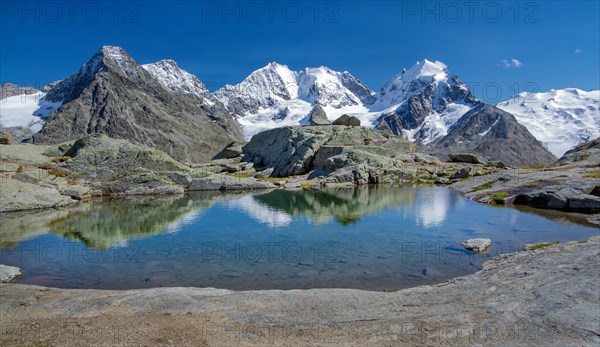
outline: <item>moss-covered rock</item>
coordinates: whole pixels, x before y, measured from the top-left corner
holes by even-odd
[[[413,161],[414,145],[402,138],[371,129],[360,127],[336,126],[306,126],[304,127],[286,127],[269,130],[255,135],[252,139],[244,148],[244,160],[253,162],[257,170],[272,169],[271,177],[284,177],[311,173],[311,176],[326,176],[343,169],[344,173],[338,176],[334,181],[339,182],[351,182],[356,181],[355,175],[350,173],[362,164],[361,172],[391,168],[404,161]]]
[[[143,146],[133,144],[125,140],[113,139],[105,135],[89,135],[77,141],[63,154],[72,158],[64,163],[64,167],[71,171],[77,176],[83,176],[87,178],[108,180],[131,173],[139,169],[144,169],[154,171],[189,171],[188,167],[178,162],[162,151]]]

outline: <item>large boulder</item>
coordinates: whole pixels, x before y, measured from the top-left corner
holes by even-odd
[[[545,187],[547,188],[530,191],[520,193],[514,198],[513,203],[519,205],[526,205],[538,208],[547,209],[553,209],[578,212],[583,213],[595,213],[600,212],[600,197],[586,193],[579,189],[572,188],[550,187]]]
[[[344,114],[338,118],[333,122],[333,125],[356,126],[360,126],[361,124],[360,120],[358,118]]]
[[[243,154],[243,150],[242,149],[245,144],[245,142],[232,142],[232,143],[226,146],[221,152],[216,155],[213,159],[229,159],[238,157],[242,155]]]
[[[312,162],[316,153],[321,146],[331,139],[331,131],[320,127],[283,127],[265,131],[255,135],[247,145],[243,149],[245,155],[244,160],[253,162],[257,169],[268,168],[275,168],[271,176],[278,177],[285,177],[307,173],[312,167]]]
[[[448,155],[450,160],[454,162],[459,162],[477,164],[486,164],[487,162],[481,155],[472,153],[451,153]]]
[[[462,179],[466,178],[470,175],[471,171],[471,168],[469,167],[460,168],[460,169],[452,175],[451,179]]]
[[[2,131],[0,131],[0,145],[8,145],[13,143],[13,137],[10,133]]]
[[[284,177],[304,174],[314,171],[320,175],[328,175],[337,170],[343,168],[353,170],[359,165],[375,168],[383,170],[393,162],[399,162],[405,160],[413,161],[414,145],[399,137],[387,134],[383,132],[361,127],[334,126],[328,127],[308,126],[304,127],[286,127],[269,130],[255,135],[252,139],[244,148],[244,161],[252,161],[259,172],[272,167],[271,177]]]
[[[323,109],[321,105],[316,105],[313,109],[309,115],[309,124],[315,126],[331,125],[332,124],[327,117],[325,110]]]

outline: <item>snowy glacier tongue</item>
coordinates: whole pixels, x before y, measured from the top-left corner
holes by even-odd
[[[551,90],[546,92],[534,93],[523,92],[506,101],[499,103],[497,107],[514,115],[519,123],[525,126],[533,136],[545,146],[555,156],[560,157],[567,151],[580,144],[596,138],[600,136],[600,89],[587,92],[576,88],[569,88],[560,90]]]
[[[30,128],[34,133],[40,131],[44,122],[54,110],[61,106],[61,102],[56,103],[50,102],[44,99],[45,93],[40,92],[27,95],[26,94],[13,96],[0,100],[0,124],[1,128],[18,127]]]

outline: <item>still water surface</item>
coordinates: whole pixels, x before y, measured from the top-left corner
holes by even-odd
[[[123,289],[168,286],[214,287],[239,290],[256,289],[330,288],[335,287],[388,290],[439,282],[476,271],[486,259],[499,253],[513,252],[532,242],[582,240],[599,233],[599,229],[578,225],[562,218],[552,219],[510,208],[492,207],[467,200],[452,190],[441,188],[363,187],[319,191],[315,190],[238,193],[207,192],[175,197],[143,197],[95,201],[67,209],[2,215],[0,230],[1,263],[21,267],[23,274],[16,282],[67,288]],[[490,252],[476,256],[460,247],[460,242],[475,237],[488,237],[494,242]]]

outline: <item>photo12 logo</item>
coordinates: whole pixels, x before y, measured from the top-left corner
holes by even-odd
[[[107,22],[130,24],[139,22],[138,14],[140,10],[140,6],[138,2],[126,1],[121,2],[117,1],[7,1],[2,1],[0,4],[0,23],[4,24],[11,23],[31,24],[34,23],[67,23],[69,24]]]
[[[401,8],[401,19],[402,23],[416,22],[425,23],[456,23],[460,22],[473,23],[477,22],[492,23],[498,23],[504,18],[516,23],[534,24],[539,22],[539,4],[535,2],[520,2],[516,1],[508,2],[476,1],[403,1]]]
[[[332,24],[339,23],[339,14],[340,8],[338,2],[306,1],[265,1],[261,2],[251,1],[203,1],[201,4],[201,23],[220,23],[224,24],[239,23],[249,23],[272,24],[280,22],[289,23],[299,23]]]

